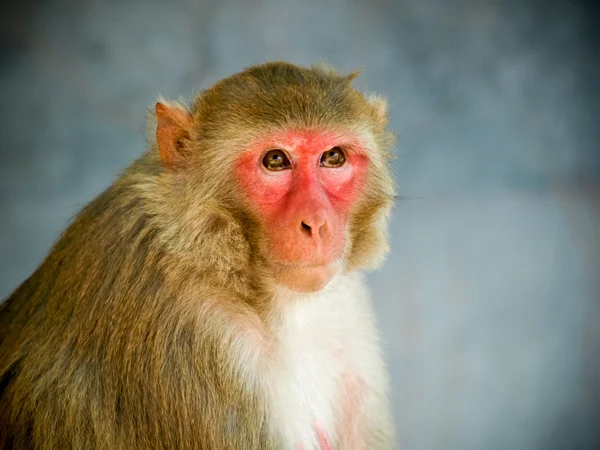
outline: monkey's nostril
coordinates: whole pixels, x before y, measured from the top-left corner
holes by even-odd
[[[308,225],[303,221],[302,220],[301,224],[303,231],[307,232],[308,234],[312,234],[312,231],[310,226]]]

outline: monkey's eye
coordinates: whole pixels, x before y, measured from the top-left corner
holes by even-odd
[[[320,162],[321,166],[331,168],[336,168],[342,166],[345,162],[345,156],[342,150],[338,147],[335,147],[323,153]]]
[[[271,171],[278,171],[291,168],[291,164],[285,153],[282,150],[276,149],[267,152],[262,161],[263,166]]]

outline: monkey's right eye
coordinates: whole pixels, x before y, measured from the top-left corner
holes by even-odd
[[[271,150],[266,153],[262,161],[263,166],[271,171],[278,171],[291,168],[291,164],[285,153],[282,150],[276,149],[275,150]]]

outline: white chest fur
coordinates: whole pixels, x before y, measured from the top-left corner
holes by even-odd
[[[333,283],[327,288],[316,294],[299,294],[285,290],[278,293],[278,301],[281,306],[280,326],[275,337],[276,357],[270,362],[266,389],[273,423],[277,433],[284,437],[290,448],[301,448],[305,450],[319,448],[317,430],[321,429],[332,443],[336,441],[336,424],[340,414],[341,396],[345,394],[341,388],[341,382],[347,370],[355,370],[364,342],[360,344],[361,326],[369,328],[371,323],[366,290],[359,275],[345,277],[344,283]],[[341,290],[335,286],[345,286]]]

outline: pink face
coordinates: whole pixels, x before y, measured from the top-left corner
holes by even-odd
[[[252,204],[256,206],[268,233],[271,260],[279,271],[278,275],[282,283],[295,290],[312,291],[320,289],[326,285],[335,273],[335,264],[341,260],[345,249],[346,227],[349,213],[363,186],[368,159],[357,136],[317,130],[298,130],[272,133],[251,146],[239,159],[236,168],[236,175]]]

